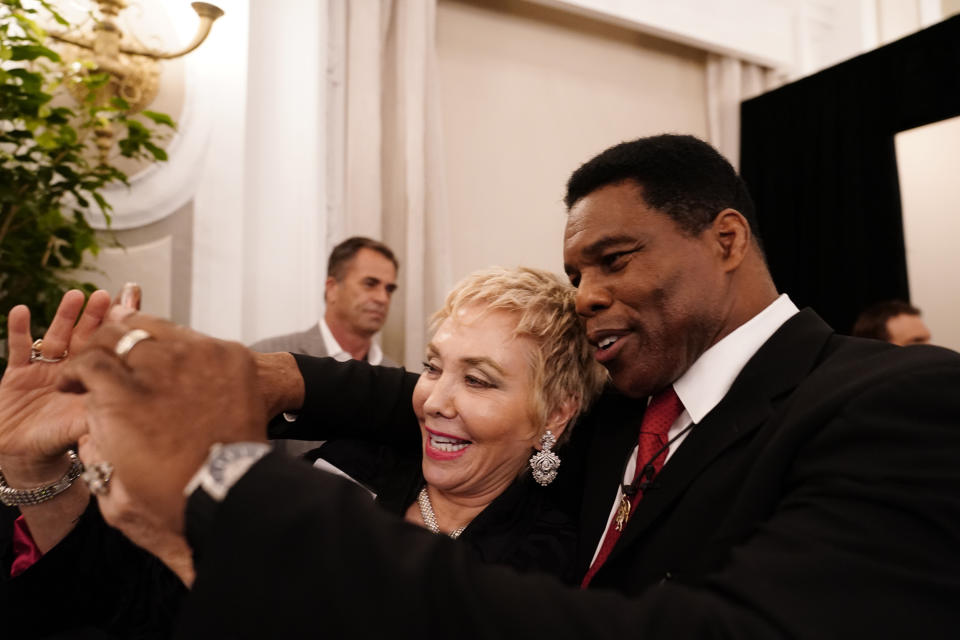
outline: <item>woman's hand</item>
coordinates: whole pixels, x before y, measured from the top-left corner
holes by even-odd
[[[82,400],[76,396],[57,391],[56,384],[67,358],[56,362],[31,361],[30,313],[26,306],[20,305],[11,309],[8,320],[8,336],[9,356],[7,368],[0,383],[0,465],[10,485],[15,487],[13,475],[22,475],[24,481],[34,483],[55,480],[59,477],[40,479],[50,468],[62,473],[64,450],[86,430]],[[43,338],[41,353],[45,358],[54,360],[81,349],[102,321],[110,304],[110,295],[104,291],[93,292],[84,310],[84,294],[73,289],[64,295],[53,321]]]
[[[50,361],[31,359],[33,339],[30,334],[30,311],[22,305],[13,308],[8,315],[8,365],[0,382],[0,467],[8,485],[16,489],[29,489],[47,485],[59,480],[70,466],[64,451],[86,430],[85,410],[79,398],[57,391],[56,385],[70,355],[81,349],[102,321],[110,303],[110,295],[100,290],[92,294],[84,310],[84,293],[74,290],[64,294],[54,319],[44,337],[40,351],[43,358]],[[75,521],[88,505],[89,494],[83,482],[75,482],[71,487],[51,500],[37,505],[21,505],[20,510],[27,522],[34,542],[44,554],[72,530]]]

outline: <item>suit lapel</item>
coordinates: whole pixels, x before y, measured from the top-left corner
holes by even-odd
[[[610,557],[611,561],[656,520],[658,516],[680,496],[684,490],[710,462],[739,439],[753,432],[769,418],[773,410],[772,401],[795,388],[816,364],[823,346],[834,331],[811,310],[805,308],[787,321],[758,351],[745,366],[723,399],[691,432],[655,480],[656,489],[649,491],[642,499]],[[610,497],[605,508],[610,507]]]
[[[607,520],[617,488],[623,477],[624,467],[630,452],[637,441],[638,431],[645,410],[646,400],[634,400],[613,391],[604,397],[605,402],[597,405],[604,408],[592,417],[595,431],[590,441],[586,463],[588,471],[585,477],[583,505],[581,511],[581,544],[579,544],[578,565],[585,571],[592,559],[594,550],[605,530]]]
[[[315,323],[312,327],[301,334],[303,342],[304,353],[314,354],[320,356],[328,355],[321,330],[320,331],[319,323]]]

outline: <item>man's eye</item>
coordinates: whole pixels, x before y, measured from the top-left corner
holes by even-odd
[[[436,375],[440,373],[440,369],[436,366],[427,361],[423,361],[423,373],[430,375]]]
[[[625,251],[613,252],[605,255],[600,259],[603,266],[610,269],[618,269],[625,265],[626,257],[635,252],[631,250],[629,251]]]
[[[624,256],[624,252],[613,252],[615,253],[610,253],[603,256],[602,261],[605,266],[612,266],[617,263],[618,260]]]

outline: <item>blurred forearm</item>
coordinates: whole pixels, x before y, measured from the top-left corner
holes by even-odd
[[[269,416],[274,416],[285,411],[296,411],[302,407],[304,400],[304,381],[294,358],[290,353],[254,353],[257,375],[257,384]]]

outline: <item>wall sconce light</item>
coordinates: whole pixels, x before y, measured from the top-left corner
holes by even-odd
[[[197,31],[192,41],[179,51],[166,52],[144,47],[131,36],[125,36],[117,24],[118,15],[127,7],[127,0],[96,0],[98,13],[90,33],[76,34],[49,29],[48,34],[56,40],[92,52],[92,73],[109,73],[109,81],[95,90],[94,105],[108,107],[118,97],[130,106],[126,111],[136,113],[146,108],[157,95],[160,74],[159,61],[181,57],[198,48],[207,38],[213,23],[225,13],[217,6],[204,2],[193,2],[192,7],[200,19]],[[105,120],[94,129],[96,145],[102,158],[106,157],[114,143],[114,131],[110,122]],[[87,99],[87,87],[81,82],[68,86],[75,99],[82,102]],[[75,64],[79,65],[79,56],[75,56]]]

